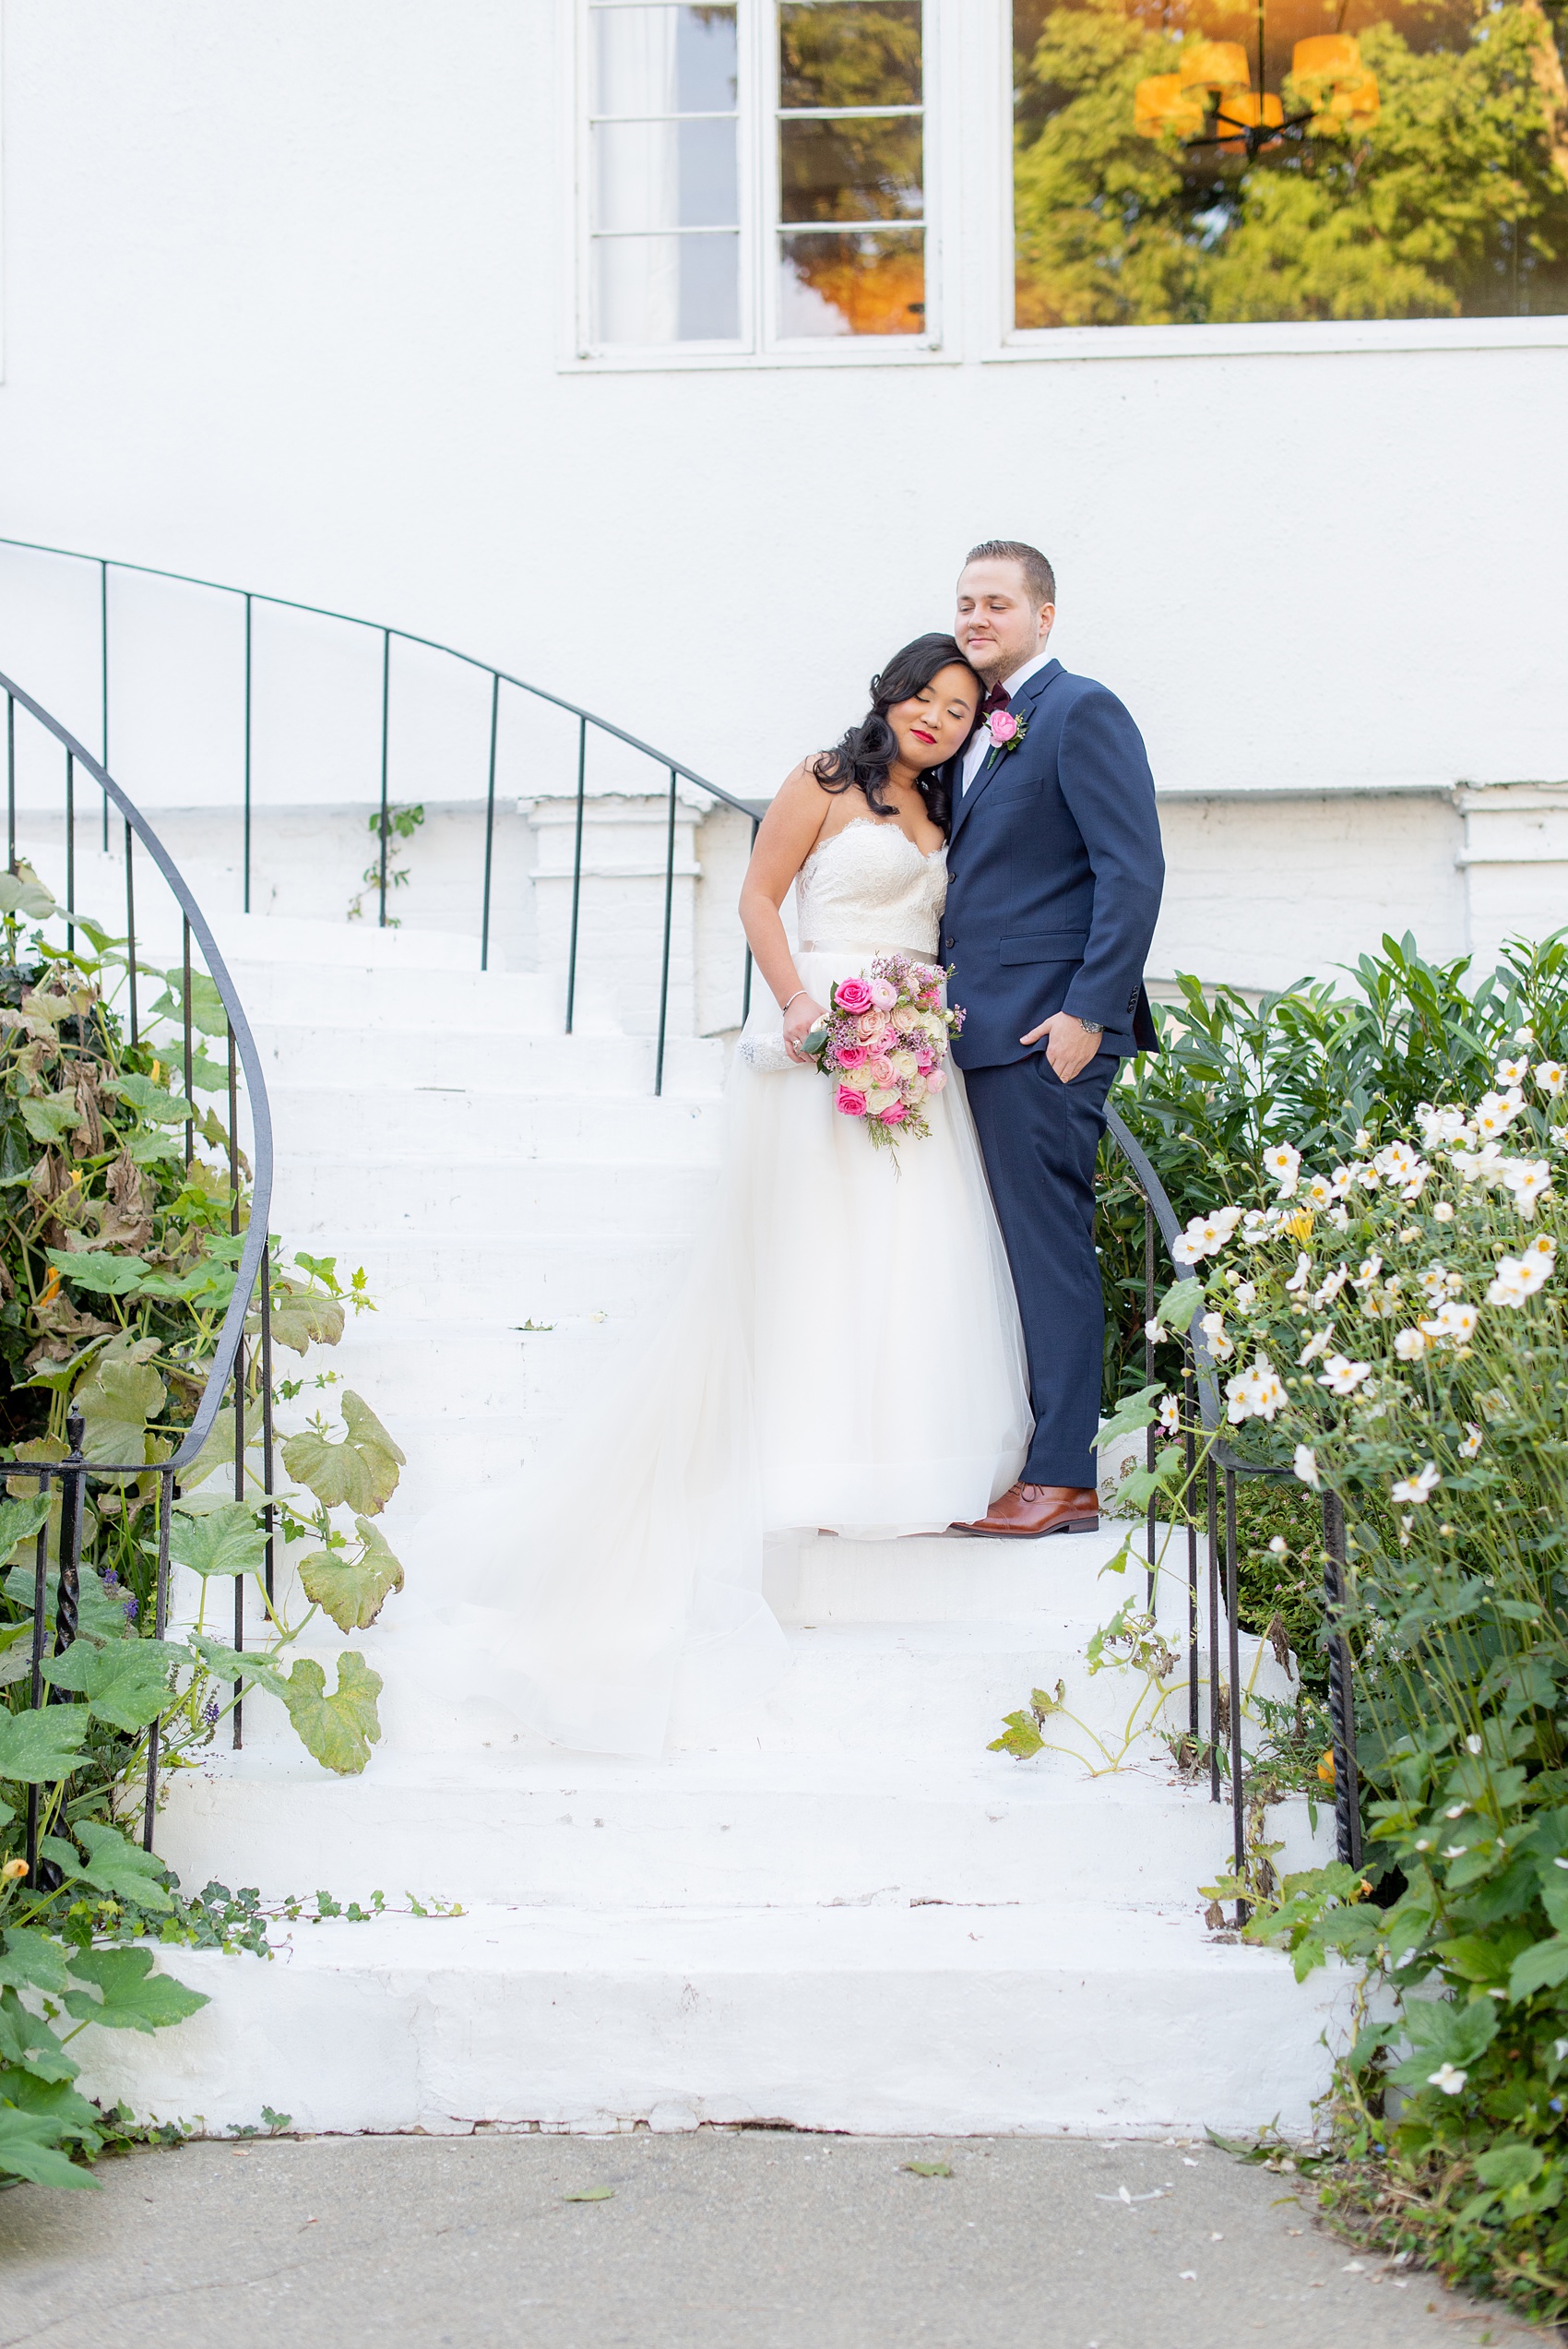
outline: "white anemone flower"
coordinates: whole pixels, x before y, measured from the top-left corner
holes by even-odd
[[[1416,1505],[1425,1504],[1441,1480],[1440,1473],[1433,1462],[1428,1461],[1416,1475],[1396,1481],[1391,1491],[1391,1498],[1395,1503]]]
[[[1296,1192],[1301,1164],[1301,1153],[1287,1142],[1279,1142],[1265,1151],[1263,1161],[1264,1170],[1277,1185],[1282,1198],[1291,1197]]]
[[[1371,1366],[1368,1363],[1352,1361],[1339,1353],[1326,1358],[1324,1372],[1318,1376],[1317,1383],[1337,1396],[1348,1396],[1370,1376]]]
[[[1530,1073],[1530,1064],[1527,1058],[1502,1058],[1496,1065],[1495,1075],[1497,1082],[1505,1088],[1521,1087]]]
[[[1363,1259],[1354,1282],[1355,1287],[1364,1292],[1372,1287],[1381,1271],[1383,1261],[1380,1254],[1372,1253]]]
[[[1235,1425],[1253,1417],[1260,1417],[1271,1422],[1288,1400],[1284,1386],[1267,1356],[1260,1353],[1250,1369],[1227,1382],[1228,1417]]]
[[[1487,1292],[1487,1301],[1492,1305],[1517,1307],[1543,1286],[1552,1269],[1552,1260],[1538,1252],[1526,1251],[1520,1258],[1505,1257],[1499,1261],[1497,1272]]]
[[[1375,1166],[1369,1163],[1357,1165],[1351,1169],[1354,1181],[1369,1191],[1374,1191],[1380,1186],[1381,1177]]]
[[[1511,1085],[1503,1095],[1491,1091],[1484,1095],[1473,1113],[1473,1121],[1478,1136],[1483,1140],[1499,1137],[1508,1128],[1524,1106],[1523,1093],[1517,1085]]]
[[[1238,1312],[1244,1316],[1249,1315],[1255,1305],[1257,1293],[1254,1282],[1242,1279],[1237,1284],[1233,1293],[1233,1302]]]
[[[1342,1233],[1348,1230],[1349,1220],[1348,1210],[1342,1202],[1329,1211],[1327,1220]]]
[[[1335,1299],[1350,1278],[1348,1266],[1340,1265],[1327,1276],[1313,1295],[1312,1302],[1315,1308],[1321,1309]]]
[[[1436,2087],[1444,2094],[1454,2096],[1461,2093],[1467,2081],[1467,2070],[1444,2061],[1428,2079],[1428,2083]]]
[[[1431,1304],[1438,1305],[1449,1292],[1449,1275],[1441,1262],[1434,1261],[1420,1277],[1420,1285]]]
[[[1336,1196],[1328,1178],[1321,1174],[1314,1174],[1306,1186],[1305,1198],[1315,1209],[1322,1210],[1330,1206]]]
[[[1406,1141],[1395,1140],[1378,1152],[1372,1163],[1380,1174],[1396,1183],[1403,1183],[1408,1180],[1420,1162],[1417,1153]]]
[[[1300,1296],[1305,1293],[1313,1268],[1312,1258],[1308,1251],[1302,1250],[1298,1253],[1295,1271],[1284,1283],[1287,1293]]]
[[[1428,1350],[1430,1341],[1420,1328],[1400,1330],[1395,1337],[1395,1351],[1397,1357],[1404,1362],[1419,1361]]]
[[[1299,1366],[1305,1367],[1313,1361],[1325,1354],[1333,1342],[1334,1326],[1331,1321],[1322,1330],[1310,1338],[1298,1358]]]
[[[1217,1311],[1211,1311],[1201,1318],[1199,1328],[1206,1341],[1211,1357],[1218,1362],[1229,1359],[1234,1353],[1233,1343],[1225,1333],[1222,1315]]]
[[[1331,1196],[1336,1200],[1342,1200],[1349,1191],[1353,1180],[1352,1170],[1342,1163],[1334,1169],[1330,1182]]]
[[[1535,1084],[1550,1097],[1560,1097],[1568,1086],[1568,1068],[1562,1063],[1553,1061],[1537,1063],[1534,1073]]]
[[[1295,1477],[1315,1490],[1319,1487],[1319,1473],[1313,1449],[1304,1444],[1298,1444],[1294,1449],[1293,1472]]]
[[[1466,1422],[1467,1437],[1458,1447],[1460,1458],[1474,1459],[1482,1448],[1483,1435],[1481,1428],[1474,1423]]]
[[[1158,1408],[1158,1420],[1162,1432],[1170,1437],[1176,1437],[1181,1431],[1180,1403],[1176,1396],[1167,1393],[1161,1397]]]
[[[1144,1335],[1147,1343],[1151,1345],[1158,1345],[1165,1341],[1168,1334],[1162,1323],[1157,1318],[1146,1321],[1144,1326]]]
[[[1550,1189],[1551,1171],[1548,1160],[1514,1159],[1505,1162],[1502,1170],[1503,1182],[1510,1192],[1522,1217],[1526,1220],[1533,1220],[1536,1201]]]
[[[1433,1317],[1422,1320],[1420,1326],[1428,1338],[1436,1342],[1466,1343],[1472,1338],[1479,1323],[1479,1312],[1475,1306],[1449,1299],[1441,1305]]]

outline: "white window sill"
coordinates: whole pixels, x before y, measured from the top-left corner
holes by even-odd
[[[848,338],[826,340],[820,344],[783,345],[763,352],[674,345],[572,353],[558,362],[563,373],[597,373],[781,369],[861,366],[958,364],[956,354],[914,340]]]
[[[1568,347],[1568,315],[1544,317],[1344,321],[1286,321],[1240,325],[1095,327],[1021,332],[983,354],[987,364],[1068,360],[1296,355],[1419,351],[1456,352]]]

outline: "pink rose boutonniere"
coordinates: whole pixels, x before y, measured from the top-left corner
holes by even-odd
[[[1010,709],[997,709],[990,713],[987,722],[991,742],[993,748],[1004,751],[1014,751],[1024,739],[1027,733],[1027,721],[1018,719]]]

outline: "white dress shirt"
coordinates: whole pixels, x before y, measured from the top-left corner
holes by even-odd
[[[962,774],[962,792],[966,793],[978,774],[992,745],[989,728],[982,722],[963,755]],[[1010,698],[1015,697],[1028,680],[1044,667],[1052,657],[1043,646],[1037,655],[1002,682]]]

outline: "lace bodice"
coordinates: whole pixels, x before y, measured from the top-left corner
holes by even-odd
[[[800,949],[803,952],[841,948],[873,951],[899,949],[934,956],[946,889],[945,851],[922,853],[897,822],[858,817],[811,853],[795,881]]]

